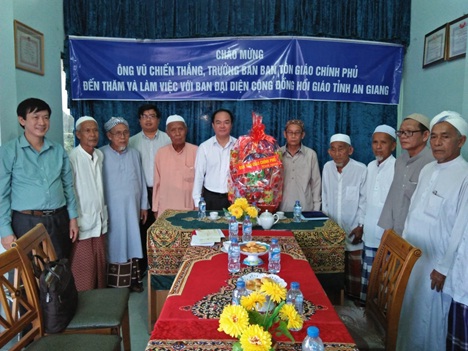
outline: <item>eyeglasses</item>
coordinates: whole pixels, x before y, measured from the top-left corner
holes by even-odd
[[[141,118],[144,119],[156,119],[157,117],[157,115],[156,114],[146,115],[148,114],[145,114],[141,115]]]
[[[111,134],[118,137],[128,137],[130,133],[127,129],[126,131],[120,132],[114,132],[116,133],[110,132],[110,134]]]
[[[289,136],[299,136],[304,132],[298,131],[294,132],[290,131],[288,131],[285,133]]]
[[[415,131],[407,130],[398,130],[400,131],[396,131],[396,133],[397,137],[401,137],[403,135],[407,137],[412,137],[414,133],[421,132],[423,132],[423,130],[413,130]]]

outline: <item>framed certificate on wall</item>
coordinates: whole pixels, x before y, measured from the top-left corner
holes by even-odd
[[[18,21],[14,20],[14,24],[15,64],[16,68],[31,72],[40,75],[44,75],[44,38],[43,34]]]
[[[468,15],[465,15],[453,21],[448,23],[447,39],[447,43],[446,60],[452,60],[466,56],[467,44],[468,17]]]
[[[444,60],[445,56],[446,48],[446,36],[447,26],[446,24],[425,35],[424,47],[423,64],[423,69],[429,66],[440,62]]]

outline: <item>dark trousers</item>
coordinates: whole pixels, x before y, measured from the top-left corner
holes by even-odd
[[[152,211],[152,203],[153,187],[147,187],[147,191],[149,206],[147,220],[144,224],[140,223],[140,235],[142,247],[143,255],[142,259],[139,259],[139,265],[140,271],[142,275],[146,272],[148,266],[147,249],[147,232],[150,227],[155,221],[154,213]]]
[[[63,258],[70,258],[72,247],[72,242],[70,238],[69,224],[70,222],[67,210],[64,208],[63,210],[59,211],[52,215],[48,216],[35,216],[28,214],[24,214],[17,211],[12,211],[12,228],[15,235],[18,238],[25,234],[35,226],[40,223],[44,225],[50,237],[58,259]]]
[[[228,199],[228,197],[227,193],[223,194],[212,192],[207,189],[204,186],[203,189],[202,193],[206,203],[206,209],[212,211],[226,209],[231,205]]]

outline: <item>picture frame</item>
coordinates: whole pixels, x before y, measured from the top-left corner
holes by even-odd
[[[15,56],[15,64],[16,68],[44,76],[44,37],[42,33],[14,19],[14,34]]]
[[[466,56],[467,46],[468,20],[468,15],[465,15],[452,21],[448,23],[447,37],[447,41],[446,60],[453,60],[464,57]]]
[[[445,24],[425,35],[424,45],[423,64],[423,68],[426,68],[440,62],[444,61],[446,53],[447,24]]]

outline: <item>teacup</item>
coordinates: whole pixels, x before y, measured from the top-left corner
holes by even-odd
[[[285,217],[285,213],[282,211],[277,211],[276,214],[277,214],[279,219],[284,219]]]
[[[212,220],[214,220],[218,218],[218,212],[214,211],[210,212],[209,211],[209,215]]]

